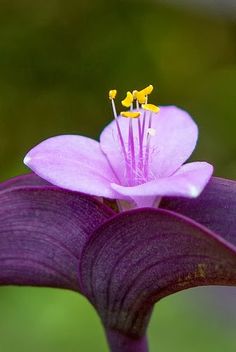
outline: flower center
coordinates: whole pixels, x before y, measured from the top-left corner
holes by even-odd
[[[156,105],[148,104],[148,95],[153,91],[153,86],[149,84],[149,86],[139,91],[135,90],[131,93],[129,90],[121,103],[125,107],[129,109],[126,111],[122,111],[118,117],[117,110],[116,112],[115,99],[117,94],[117,90],[110,90],[109,94],[109,98],[111,101],[114,117],[116,124],[118,139],[124,162],[124,178],[121,183],[127,186],[133,186],[141,184],[154,178],[151,171],[151,156],[154,150],[150,140],[156,135],[156,131],[153,125],[153,117],[159,112],[159,108]]]

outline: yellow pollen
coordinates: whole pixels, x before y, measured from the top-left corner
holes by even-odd
[[[120,115],[126,118],[137,118],[142,114],[139,112],[125,111],[126,112],[121,112],[121,113]]]
[[[121,102],[123,106],[128,108],[132,105],[133,101],[133,95],[129,90],[126,95],[126,98]]]
[[[145,95],[150,95],[151,94],[153,90],[153,86],[151,85],[148,86],[140,91],[140,93],[144,94]]]
[[[149,111],[156,113],[158,113],[160,110],[161,109],[157,106],[153,104],[142,104],[142,108]]]
[[[117,90],[110,90],[109,93],[109,99],[111,100],[115,99],[117,94]]]
[[[133,95],[133,99],[136,100],[137,99],[137,95],[138,91],[137,90],[133,90],[132,95]]]
[[[137,92],[136,95],[137,99],[140,104],[142,104],[146,103],[146,95],[145,94],[141,92]]]
[[[145,88],[139,91],[134,91],[135,93],[136,98],[140,104],[145,104],[147,101],[147,96],[151,94],[153,90],[153,87],[154,86],[150,85]]]

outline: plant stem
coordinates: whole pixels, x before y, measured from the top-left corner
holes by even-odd
[[[123,334],[115,330],[109,330],[111,329],[107,330],[106,329],[106,334],[110,349],[111,352],[148,352],[148,345],[146,336],[141,337],[137,338],[133,338],[129,336]]]

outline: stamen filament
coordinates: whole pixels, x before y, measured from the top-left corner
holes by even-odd
[[[143,168],[143,143],[142,130],[141,121],[142,120],[138,119],[138,127],[139,143],[139,170],[142,170]]]
[[[152,128],[152,112],[150,112],[149,117],[149,121],[148,128]]]
[[[118,117],[115,104],[114,99],[112,99],[111,102],[112,106],[113,114],[116,120]]]
[[[129,110],[120,112],[120,116],[130,119],[127,123],[128,131],[123,131],[123,127],[126,125],[117,114],[115,103],[114,101],[117,94],[116,90],[109,91],[109,99],[111,100],[112,108],[116,124],[118,138],[125,166],[125,173],[126,185],[131,186],[145,182],[152,178],[151,171],[149,167],[151,156],[151,138],[155,136],[156,132],[155,128],[152,128],[152,115],[157,113],[160,109],[155,105],[148,103],[148,97],[152,92],[154,86],[150,85],[139,91],[135,90],[131,93],[129,90],[121,103],[125,107]],[[133,126],[136,122],[131,121],[138,118],[137,125]],[[134,146],[137,141],[138,145]],[[137,137],[136,134],[136,127],[137,129]]]
[[[124,156],[125,163],[127,166],[128,162],[128,158],[126,150],[124,141],[120,127],[119,122],[119,121],[116,109],[115,102],[114,100],[117,94],[117,91],[115,90],[110,90],[109,93],[109,98],[111,101],[112,108],[114,117],[116,122],[116,125],[120,142],[122,152]]]
[[[146,123],[146,112],[145,110],[143,116],[142,131],[142,144],[144,140],[145,125]]]
[[[149,159],[150,143],[152,135],[149,132],[150,129],[152,129],[152,113],[150,110],[149,119],[149,120],[147,132],[147,141],[146,148],[145,159],[144,172],[147,179],[149,175],[148,176],[149,167],[148,169]]]
[[[122,134],[119,123],[118,118],[115,119],[116,123],[117,129],[120,142],[122,152],[124,156],[125,164],[126,165],[128,165],[129,162],[128,159],[127,151],[126,150],[125,145]]]
[[[136,161],[135,158],[135,150],[134,141],[133,128],[132,119],[130,119],[129,124],[129,130],[128,145],[130,158],[129,158],[131,162],[129,162],[130,172],[130,176],[132,181],[133,176],[135,176]]]

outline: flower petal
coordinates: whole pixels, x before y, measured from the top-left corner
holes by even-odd
[[[152,308],[155,302],[168,295],[187,288],[203,285],[236,285],[236,248],[219,236],[197,223],[185,217],[163,209],[140,209],[122,213],[109,220],[96,230],[85,247],[81,259],[81,273],[82,285],[86,294],[99,312],[104,324],[107,329],[113,329],[127,335],[136,337],[144,335]]]
[[[110,187],[110,182],[114,182],[116,179],[110,166],[97,141],[85,137],[72,135],[64,135],[51,138],[44,141],[32,149],[26,156],[24,160],[25,164],[33,170],[38,175],[53,184],[60,187],[71,190],[78,191],[92,195],[99,196],[103,196],[109,198],[115,198],[115,193]]]
[[[180,213],[204,225],[222,236],[227,240],[235,245],[236,245],[236,181],[214,177],[213,177],[208,184],[200,196],[195,200],[179,198],[164,198],[159,206]]]
[[[162,177],[171,175],[175,171],[188,159],[195,147],[198,135],[198,131],[197,126],[188,113],[174,106],[162,106],[159,113],[153,114],[152,123],[152,127],[156,129],[156,134],[151,137],[151,158],[150,167],[151,171],[155,176]],[[101,147],[104,152],[107,156],[112,166],[119,178],[121,182],[124,178],[124,160],[120,145],[119,138],[116,125],[116,121],[113,121],[104,129],[100,137]],[[128,120],[124,118],[119,118],[119,122],[125,144],[127,145],[128,137]],[[139,155],[138,130],[138,118],[133,121],[135,141],[136,155]],[[146,113],[146,121],[145,136],[147,135],[148,121],[148,117],[149,113]],[[141,126],[143,121],[143,117],[140,117]]]
[[[86,242],[96,227],[113,215],[112,211],[89,196],[53,187],[49,188],[25,187],[10,189],[0,193],[0,285],[25,285],[58,287],[76,290],[80,290],[78,269],[81,252]]]
[[[194,162],[186,164],[181,167],[171,176],[163,178],[158,179],[142,184],[138,186],[130,187],[125,187],[115,184],[111,185],[114,190],[119,193],[125,197],[131,197],[136,203],[138,207],[147,206],[152,206],[154,201],[156,197],[169,196],[178,196],[190,198],[194,198],[198,197],[208,182],[211,176],[213,171],[213,166],[205,162]]]
[[[168,176],[178,169],[190,156],[195,148],[198,136],[198,129],[196,124],[188,113],[174,106],[167,107],[161,107],[160,111],[157,115],[153,117],[153,126],[156,130],[156,135],[151,138],[151,145],[157,149],[157,153],[153,153],[153,170],[159,177]]]

